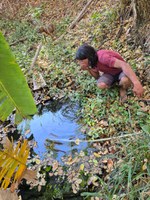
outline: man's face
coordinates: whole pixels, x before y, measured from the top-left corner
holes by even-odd
[[[78,64],[81,66],[81,70],[87,70],[89,66],[89,62],[88,59],[83,59],[85,60],[77,60]]]

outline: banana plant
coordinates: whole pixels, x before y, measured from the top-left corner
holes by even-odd
[[[11,114],[14,109],[16,110],[15,122],[17,123],[21,121],[24,118],[26,118],[36,113],[37,111],[35,103],[30,90],[26,81],[25,77],[11,52],[9,46],[1,32],[0,33],[0,119],[1,121],[5,121],[10,114]]]
[[[37,111],[32,95],[25,78],[20,68],[11,52],[9,46],[1,32],[0,33],[0,120],[5,121],[10,114],[11,114],[13,110],[16,110],[16,114],[15,121],[16,123],[20,122],[23,118],[26,118],[36,113]],[[30,172],[31,175],[30,170],[27,170],[26,162],[29,155],[30,149],[27,140],[25,140],[22,142],[19,141],[16,148],[14,144],[8,140],[4,143],[3,149],[0,149],[0,188],[6,189],[10,184],[13,185],[20,182],[24,175]]]

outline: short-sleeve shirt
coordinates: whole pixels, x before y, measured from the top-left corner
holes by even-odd
[[[109,74],[114,75],[116,75],[122,72],[122,70],[114,67],[115,60],[118,59],[124,61],[124,60],[119,53],[111,50],[98,50],[97,52],[98,60],[97,64],[92,70],[96,72],[100,72],[99,71]]]

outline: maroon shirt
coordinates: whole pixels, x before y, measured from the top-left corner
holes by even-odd
[[[124,60],[119,53],[116,52],[111,50],[98,50],[97,52],[98,58],[98,62],[95,68],[92,69],[93,71],[98,72],[100,71],[108,74],[115,75],[116,75],[122,72],[122,70],[114,67],[115,60],[118,59],[124,61]]]

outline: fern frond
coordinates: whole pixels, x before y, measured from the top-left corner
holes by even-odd
[[[5,145],[3,150],[0,150],[0,176],[1,188],[5,189],[12,183],[14,183],[20,180],[22,176],[24,171],[27,169],[26,164],[28,156],[30,151],[27,140],[24,140],[22,144],[19,140],[17,146],[14,146],[12,142],[10,142],[7,138],[7,141]]]

